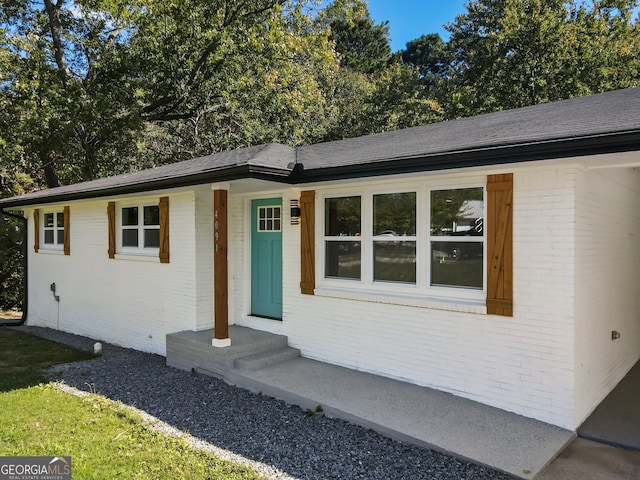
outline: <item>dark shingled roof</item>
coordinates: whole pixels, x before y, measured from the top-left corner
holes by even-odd
[[[640,149],[637,135],[640,130],[640,88],[621,90],[556,102],[509,110],[378,134],[302,147],[298,147],[298,161],[304,165],[305,173],[313,178],[312,170],[322,170],[325,177],[328,169],[355,170],[359,168],[373,170],[387,164],[385,170],[399,170],[404,163],[410,171],[493,164],[518,161],[514,155],[520,155],[522,160],[592,153],[617,138],[636,133],[633,149]]]
[[[361,137],[294,148],[276,144],[268,144],[221,153],[124,175],[34,192],[23,196],[0,200],[0,207],[17,207],[48,202],[114,195],[245,178],[260,178],[289,183],[294,183],[482,165],[487,165],[621,151],[640,150],[640,88],[620,90],[557,102],[533,106]],[[301,165],[294,169],[295,162]]]
[[[296,155],[294,148],[278,144],[264,144],[215,154],[121,175],[49,189],[45,189],[10,199],[0,199],[0,207],[30,205],[63,199],[68,200],[106,196],[199,184],[251,177],[258,178],[272,178],[287,177],[292,170]]]

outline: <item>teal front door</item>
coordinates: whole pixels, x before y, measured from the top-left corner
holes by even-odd
[[[268,199],[253,200],[251,208],[252,229],[251,234],[251,262],[252,268],[251,291],[251,315],[277,319],[282,319],[282,198]]]

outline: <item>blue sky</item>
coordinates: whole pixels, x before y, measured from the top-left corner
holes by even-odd
[[[463,7],[467,0],[367,0],[370,14],[377,24],[389,20],[392,52],[405,48],[407,42],[416,38],[423,34],[434,33],[439,33],[444,39],[448,39],[448,34],[441,25],[453,21],[456,15],[467,10]]]

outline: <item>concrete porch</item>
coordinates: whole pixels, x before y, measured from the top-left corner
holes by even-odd
[[[211,347],[212,330],[197,332],[181,332],[167,335],[167,366],[196,371],[222,378],[228,383],[277,398],[312,411],[320,406],[325,415],[342,419],[375,430],[392,438],[476,462],[524,479],[535,478],[575,437],[575,433],[535,420],[436,390],[301,357],[298,350],[287,346],[287,337],[231,325],[229,330],[232,346],[223,348]]]
[[[231,346],[221,348],[212,346],[213,329],[198,331],[184,331],[166,335],[166,362],[168,366],[184,370],[190,370],[222,378],[233,368],[252,370],[295,358],[300,356],[300,351],[288,346],[288,337],[234,325],[228,327]]]

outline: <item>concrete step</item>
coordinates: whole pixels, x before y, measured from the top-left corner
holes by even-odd
[[[269,351],[256,354],[241,358],[235,359],[235,367],[239,369],[250,370],[258,370],[265,367],[289,360],[296,358],[300,356],[300,351],[299,349],[287,346]]]

